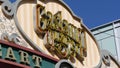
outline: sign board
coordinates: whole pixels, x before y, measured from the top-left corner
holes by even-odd
[[[112,66],[118,68],[120,64],[116,61],[110,53],[104,50],[102,51],[100,50],[98,45],[95,39],[89,30],[83,23],[81,19],[77,17],[67,5],[61,0],[12,0],[0,0],[0,9],[1,7],[0,14],[0,39],[11,43],[17,44],[26,48],[32,49],[37,51],[43,54],[49,55],[49,56],[58,60],[57,64],[52,61],[46,60],[42,57],[31,52],[25,51],[20,49],[16,49],[3,44],[1,45],[2,53],[1,51],[1,57],[6,60],[6,59],[11,60],[17,63],[21,63],[29,65],[32,67],[36,66],[40,66],[43,68],[48,65],[46,65],[47,62],[50,66],[58,68],[62,66],[68,66],[78,68],[84,67],[85,68],[91,68],[110,67]],[[27,59],[28,55],[30,56],[29,60]],[[3,56],[2,52],[6,51]],[[19,55],[18,59],[16,58],[17,56],[15,55]],[[35,60],[36,62],[33,62],[32,60]],[[26,57],[24,56],[22,55],[26,55]],[[42,65],[39,64],[42,63]]]
[[[49,68],[47,67],[52,68],[54,68],[56,63],[57,63],[58,60],[46,55],[39,53],[36,51],[31,50],[27,48],[20,46],[19,48],[19,45],[17,45],[9,43],[2,41],[0,41],[0,59],[3,59],[7,61],[15,62],[19,64],[21,64],[34,68]]]

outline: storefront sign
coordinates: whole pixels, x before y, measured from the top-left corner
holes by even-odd
[[[3,40],[1,41],[0,42],[0,67],[3,68],[54,68],[111,68],[109,67],[119,68],[120,66],[120,65],[114,58],[110,53],[104,50],[100,50],[97,42],[94,37],[91,33],[86,27],[83,23],[81,19],[80,20],[62,0],[15,0],[0,0],[0,40]],[[4,66],[7,62],[8,67]],[[2,64],[3,67],[1,67]]]
[[[72,59],[76,58],[75,57],[81,61],[83,61],[85,56],[86,56],[86,51],[85,36],[84,30],[83,30],[79,28],[78,28],[72,24],[70,23],[68,23],[68,21],[64,19],[62,19],[62,11],[58,11],[57,13],[53,14],[51,13],[53,12],[47,11],[46,11],[45,7],[40,5],[37,5],[37,16],[38,16],[37,20],[38,20],[37,22],[38,26],[37,24],[39,34],[38,34],[40,37],[46,39],[44,40],[45,42],[44,44],[48,50],[55,54],[60,58],[63,59],[63,58],[66,59],[70,59],[72,62]]]
[[[54,68],[56,63],[56,61],[54,61],[43,56],[37,55],[37,54],[26,51],[25,50],[14,47],[13,48],[10,43],[10,46],[6,44],[0,43],[0,59],[4,59],[9,61],[14,62],[21,64],[23,64],[29,66],[33,68],[48,68],[49,65],[49,68]]]

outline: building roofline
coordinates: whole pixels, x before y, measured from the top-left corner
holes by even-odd
[[[93,31],[102,27],[104,27],[110,25],[114,23],[120,22],[120,19],[116,19],[118,20],[114,20],[110,22],[104,24],[94,27],[91,29],[89,30]]]

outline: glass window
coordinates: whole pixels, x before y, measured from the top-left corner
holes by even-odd
[[[113,28],[113,25],[111,24],[108,25],[103,27],[98,30],[100,31],[105,31]]]
[[[96,35],[95,36],[95,37],[98,41],[104,39],[105,39],[111,36],[115,36],[113,34],[113,30],[107,30],[109,31],[102,32]]]
[[[105,31],[100,33],[96,35],[95,36],[96,40],[97,38],[98,43],[100,46],[100,48],[107,50],[112,53],[112,54],[116,56],[117,55],[116,52],[116,47],[114,35],[112,28],[111,30]]]
[[[92,34],[95,34],[99,33],[98,30],[94,30],[96,31],[92,31]]]
[[[101,27],[91,30],[93,34],[95,34],[105,31],[109,30],[113,28],[113,26],[114,25],[111,24]]]
[[[108,50],[110,52],[114,55],[116,56],[117,55],[116,52],[116,47],[114,37],[111,37],[101,40],[102,42],[102,49]]]
[[[116,52],[117,49],[116,48],[115,37],[112,24],[102,27],[98,28],[100,29],[96,29],[95,33],[93,30],[94,34],[94,35],[96,39],[98,42],[100,48],[103,49],[107,50],[113,54],[115,56],[117,56],[117,50]],[[116,29],[116,33],[119,34],[117,32],[119,32],[120,35],[120,29],[118,30]]]

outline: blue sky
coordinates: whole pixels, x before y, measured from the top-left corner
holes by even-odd
[[[120,19],[120,0],[63,0],[64,2],[68,4],[68,5],[78,17],[82,18],[84,24],[89,28],[93,28],[100,25],[110,22],[115,20]]]
[[[8,0],[12,3],[13,3],[17,0]]]

